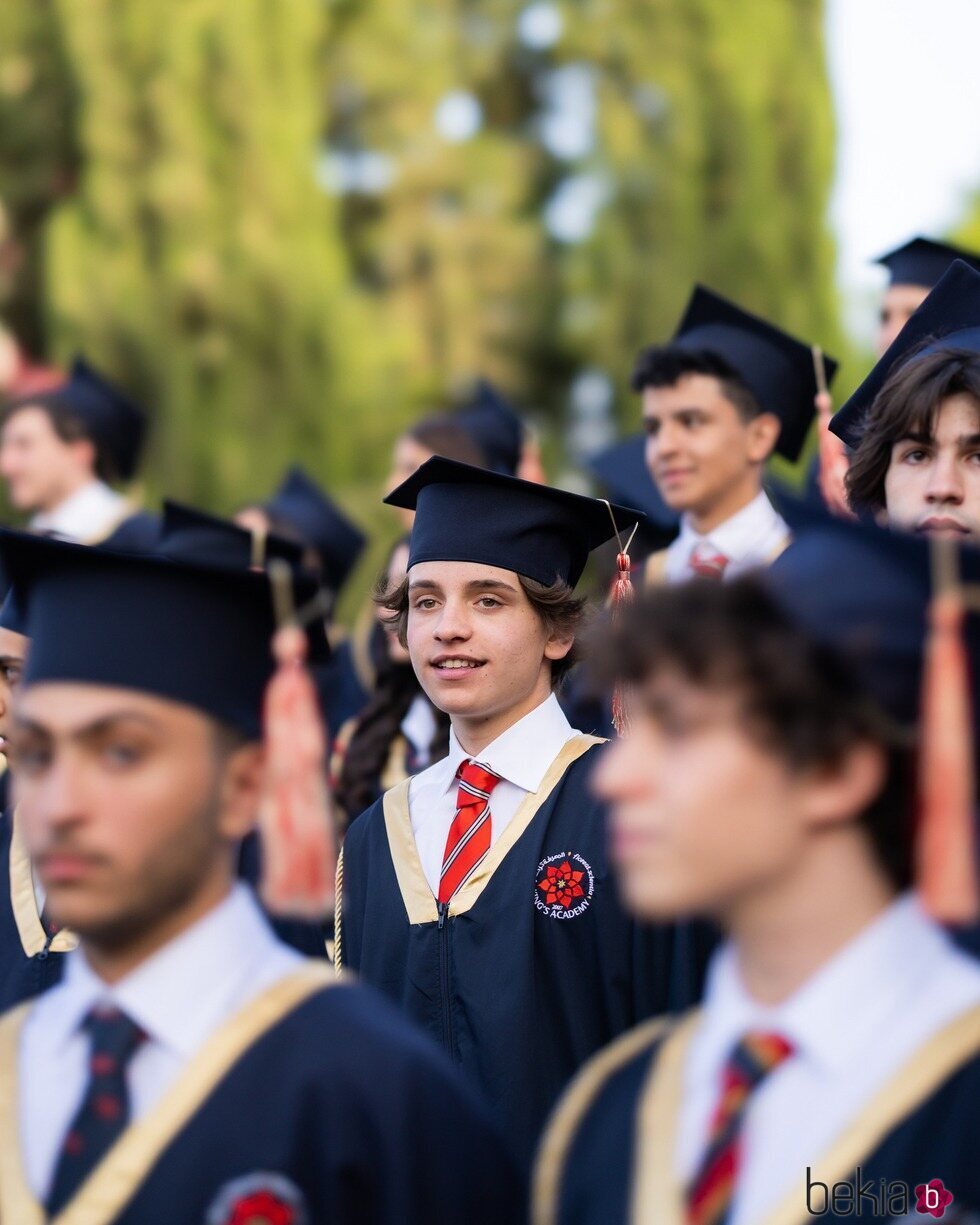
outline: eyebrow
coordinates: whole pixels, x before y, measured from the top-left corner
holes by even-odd
[[[922,445],[936,445],[936,440],[934,435],[918,432],[908,432],[898,439],[899,443],[912,442]],[[980,432],[975,432],[958,436],[956,440],[956,445],[961,448],[968,448],[980,445]]]
[[[117,723],[129,721],[138,722],[151,729],[157,729],[159,725],[156,720],[140,711],[125,710],[107,715],[92,722],[69,729],[65,729],[70,736],[83,739],[97,737],[112,729]],[[14,720],[20,730],[44,736],[51,736],[55,733],[42,723],[15,713]]]
[[[12,665],[24,665],[27,657],[10,654],[0,654],[0,667]]]
[[[503,580],[487,578],[485,579],[475,579],[465,583],[465,589],[469,592],[480,590],[500,590],[515,593],[517,589],[514,585]],[[441,585],[433,580],[420,579],[410,582],[409,590],[431,590],[442,591]]]

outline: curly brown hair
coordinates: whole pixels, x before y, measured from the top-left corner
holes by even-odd
[[[905,439],[931,437],[934,433],[937,415],[944,401],[958,393],[973,397],[980,414],[980,353],[945,346],[931,353],[915,353],[890,375],[871,406],[862,436],[852,456],[846,479],[847,498],[852,508],[859,513],[876,513],[886,510],[885,484],[895,444]]]
[[[583,629],[587,614],[587,602],[585,598],[576,596],[568,583],[560,579],[549,586],[522,575],[517,575],[521,588],[549,634],[564,638],[571,637],[575,640],[571,649],[565,657],[551,662],[552,689],[557,691],[579,658],[577,636]],[[389,590],[382,579],[374,593],[374,603],[392,614],[388,621],[403,646],[407,646],[407,626],[409,606],[409,580],[407,576],[396,588]]]

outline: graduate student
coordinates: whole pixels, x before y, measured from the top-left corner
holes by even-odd
[[[631,385],[642,397],[647,467],[666,507],[682,516],[679,536],[668,548],[649,557],[645,571],[646,584],[683,581],[696,575],[730,579],[748,569],[770,564],[789,543],[789,531],[762,488],[766,461],[776,452],[793,462],[798,458],[814,415],[817,386],[812,348],[700,285],[694,291],[672,341],[643,350],[636,361]],[[837,364],[826,358],[826,380],[831,381]]]
[[[74,359],[68,378],[56,387],[32,393],[8,405],[0,418],[0,476],[5,481],[9,500],[17,510],[31,513],[30,530],[87,544],[102,544],[125,550],[145,551],[154,545],[157,534],[157,520],[112,488],[113,484],[130,482],[136,475],[146,435],[146,414],[119,388],[80,357]]]
[[[510,1167],[480,1108],[455,1082],[439,1055],[380,998],[278,943],[248,890],[234,881],[238,843],[255,824],[265,765],[258,735],[263,692],[271,672],[272,599],[267,575],[185,560],[121,555],[7,533],[0,540],[1,561],[24,598],[31,645],[12,737],[25,839],[54,912],[80,936],[62,984],[0,1022],[0,1219],[24,1223],[77,1219],[131,1225],[197,1221],[225,1225],[246,1221],[427,1222],[453,1219],[461,1206],[477,1221],[520,1220]]]
[[[613,855],[625,901],[637,917],[709,914],[728,935],[711,964],[703,1007],[674,1024],[659,1021],[634,1031],[597,1057],[572,1086],[549,1127],[537,1166],[536,1224],[753,1222],[916,1217],[926,1193],[950,1194],[964,1216],[980,1208],[976,1137],[980,1111],[980,965],[955,947],[912,890],[916,820],[915,745],[930,591],[930,542],[826,516],[810,524],[794,521],[795,542],[770,570],[728,585],[702,583],[659,592],[630,609],[607,646],[607,674],[636,684],[633,735],[610,750],[593,783],[610,808]],[[971,854],[935,855],[935,808],[918,825],[919,885],[935,905],[938,867],[972,877]],[[963,577],[977,582],[980,555],[960,560]],[[980,663],[976,633],[968,646],[973,665]],[[969,743],[976,727],[956,726]]]
[[[876,340],[877,356],[883,355],[908,321],[955,260],[961,260],[980,272],[980,254],[946,243],[918,236],[874,260],[888,271],[889,281],[883,296],[879,316],[879,328]]]
[[[591,548],[636,524],[635,511],[442,459],[432,459],[387,500],[415,511],[406,582],[388,598],[423,690],[452,723],[448,756],[391,791],[351,825],[344,845],[342,903],[335,941],[341,961],[392,998],[437,1041],[492,1102],[518,1152],[527,1160],[540,1127],[562,1085],[591,1052],[640,1018],[667,1008],[674,992],[693,992],[682,961],[674,984],[665,932],[639,930],[619,907],[607,861],[603,806],[589,796],[585,782],[597,759],[599,741],[570,727],[554,692],[571,663],[584,605],[573,593]]]
[[[952,265],[908,322],[856,392],[832,420],[831,429],[853,449],[846,485],[850,505],[857,512],[871,514],[912,531],[980,540],[980,272],[958,261]]]

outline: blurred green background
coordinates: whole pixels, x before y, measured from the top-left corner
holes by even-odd
[[[496,380],[537,422],[552,472],[612,427],[635,425],[639,409],[626,389],[633,357],[641,345],[668,335],[696,279],[846,358],[834,285],[834,248],[826,218],[834,164],[834,120],[825,58],[822,0],[290,0],[6,0],[0,14],[0,311],[32,353],[61,363],[81,349],[146,403],[155,425],[144,485],[223,511],[269,490],[288,461],[299,458],[367,524],[394,531],[378,501],[393,439],[404,423],[459,396],[477,373]]]

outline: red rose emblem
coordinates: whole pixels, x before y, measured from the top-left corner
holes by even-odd
[[[946,1208],[953,1202],[953,1194],[945,1188],[941,1179],[933,1179],[926,1183],[917,1185],[914,1190],[917,1198],[916,1209],[918,1213],[931,1215],[935,1218],[940,1218],[944,1215]]]
[[[571,861],[567,859],[559,865],[550,864],[546,867],[544,879],[538,882],[538,887],[545,895],[545,900],[548,905],[558,903],[565,909],[571,908],[575,899],[584,896],[584,890],[580,882],[584,875],[584,871],[573,869]]]
[[[228,1221],[228,1225],[293,1225],[297,1218],[295,1208],[269,1190],[260,1190],[237,1201],[233,1206]]]

